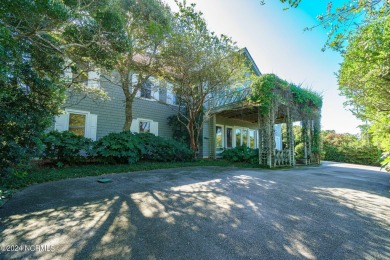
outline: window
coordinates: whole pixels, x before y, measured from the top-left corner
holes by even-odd
[[[150,82],[148,80],[143,86],[141,89],[141,94],[139,95],[143,98],[151,99],[152,97],[152,87]]]
[[[173,105],[178,105],[178,102],[177,97],[172,91],[168,90],[167,93],[167,103]]]
[[[223,130],[222,126],[216,126],[216,148],[223,148]]]
[[[241,129],[235,129],[236,143],[236,147],[241,146],[241,139],[242,141],[241,136]]]
[[[139,124],[139,133],[150,133],[150,121],[140,121]]]
[[[226,147],[228,148],[232,148],[233,146],[233,128],[229,127],[227,127],[226,130]]]
[[[255,148],[255,130],[249,130],[249,147],[251,148]]]
[[[91,113],[87,111],[76,110],[72,109],[66,109],[64,114],[55,117],[55,122],[54,129],[61,132],[64,131],[69,131],[74,133],[77,135],[86,137],[96,141],[97,125],[97,115]]]
[[[100,87],[100,70],[97,68],[86,62],[78,63],[73,63],[69,60],[67,60],[65,64],[64,76],[65,80],[70,81],[77,84],[83,84],[88,87],[91,88],[95,88]]]
[[[154,122],[154,121],[150,119],[138,118],[137,118],[132,120],[132,125],[131,123],[130,131],[134,133],[151,133],[157,136],[158,136],[158,122]]]
[[[248,131],[247,129],[243,129],[242,134],[242,144],[246,146],[247,146],[248,138]]]
[[[69,113],[69,131],[72,132],[77,135],[81,136],[85,136],[86,119],[86,115],[85,114],[81,114]]]

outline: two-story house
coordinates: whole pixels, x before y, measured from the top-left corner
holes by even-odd
[[[106,92],[109,97],[109,101],[95,101],[89,98],[69,97],[64,109],[64,114],[55,117],[54,130],[63,131],[67,130],[86,137],[96,140],[112,132],[118,132],[122,131],[125,119],[125,98],[122,89],[106,80],[98,73],[94,71],[89,71],[85,84],[91,88],[100,88]],[[177,114],[177,108],[175,94],[173,93],[157,80],[150,80],[136,95],[133,105],[133,119],[130,131],[139,133],[148,132],[166,138],[173,138],[171,128],[168,124],[167,118]],[[216,107],[215,112],[203,129],[203,134],[201,142],[200,156],[204,158],[216,158],[222,150],[237,147],[235,146],[246,145],[252,148],[257,148],[258,128],[258,124],[250,120],[246,120],[238,114],[230,113],[222,107]],[[275,125],[275,143],[276,149],[282,149],[281,130],[281,125]],[[251,65],[253,73],[257,75],[261,75],[260,71],[246,48],[245,47],[244,52]],[[68,77],[72,77],[71,72],[67,71]],[[225,100],[224,106],[230,102]]]

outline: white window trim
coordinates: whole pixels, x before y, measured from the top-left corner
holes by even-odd
[[[87,115],[92,114],[88,111],[85,111],[73,109],[67,109],[66,107],[65,111],[66,113],[70,113],[79,114]]]
[[[68,114],[74,114],[85,115],[85,122],[84,133],[84,137],[86,137],[88,129],[87,128],[88,125],[90,112],[86,111],[77,110],[73,109],[65,109],[65,112]],[[69,130],[69,121],[68,123],[68,132]]]
[[[68,115],[73,114],[84,115],[86,118],[84,132],[84,137],[91,138],[92,140],[96,140],[97,122],[97,115],[93,114],[88,111],[77,110],[75,109],[70,109],[66,108],[63,114],[57,117],[56,116],[54,128],[59,131],[69,131],[69,124],[70,116]],[[63,124],[61,124],[57,125],[58,120],[63,122]],[[61,120],[66,120],[65,122]]]

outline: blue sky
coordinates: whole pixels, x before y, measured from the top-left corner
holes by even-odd
[[[187,3],[196,3],[197,9],[203,13],[210,30],[220,34],[229,35],[241,47],[247,47],[257,65],[262,73],[274,73],[288,81],[305,86],[323,94],[324,102],[322,113],[322,129],[326,130],[330,129],[335,130],[339,133],[358,133],[357,125],[363,124],[350,113],[343,108],[344,98],[339,96],[336,77],[334,73],[338,71],[342,58],[338,53],[328,50],[322,53],[321,49],[326,41],[328,31],[319,27],[311,31],[304,32],[304,28],[317,24],[316,16],[326,11],[326,7],[329,0],[303,0],[298,8],[291,8],[286,11],[282,10],[289,5],[281,3],[277,0],[266,0],[266,5],[260,5],[260,0],[187,0]],[[174,0],[163,0],[176,11]],[[338,6],[345,1],[339,0],[333,0],[333,6]]]

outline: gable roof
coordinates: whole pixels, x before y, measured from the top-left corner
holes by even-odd
[[[247,48],[245,46],[243,49],[243,52],[250,62],[251,64],[251,68],[257,76],[263,75],[262,74],[256,64],[254,60],[250,54]]]

